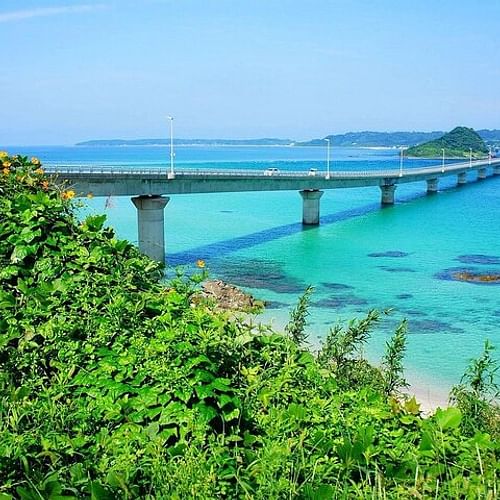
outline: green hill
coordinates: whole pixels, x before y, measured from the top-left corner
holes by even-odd
[[[443,148],[446,157],[468,157],[472,149],[473,158],[483,157],[488,153],[488,149],[485,143],[478,133],[471,128],[463,127],[457,127],[450,132],[445,134],[440,138],[415,146],[411,147],[406,150],[406,154],[411,157],[424,157],[428,158],[441,157],[443,153]]]

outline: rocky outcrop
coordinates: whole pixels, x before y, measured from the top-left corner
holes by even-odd
[[[235,286],[224,282],[220,280],[209,280],[202,283],[202,288],[201,295],[209,299],[213,299],[221,309],[238,311],[253,312],[262,308],[264,304],[260,301],[256,300],[253,296],[242,291]]]

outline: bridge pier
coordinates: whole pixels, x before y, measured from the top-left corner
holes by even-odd
[[[379,186],[381,190],[381,204],[384,205],[393,205],[394,203],[395,196],[394,195],[396,187],[393,183],[392,185],[383,185]]]
[[[462,172],[457,175],[457,184],[460,185],[465,185],[467,182],[467,174],[466,172]]]
[[[143,196],[145,195],[130,198],[137,209],[138,219],[138,232],[139,250],[152,259],[164,263],[165,261],[165,248],[164,225],[164,208],[170,200],[170,197],[158,196]]]
[[[427,194],[433,194],[438,192],[438,178],[435,178],[431,179],[427,179]]]
[[[495,165],[493,168],[493,174],[496,175],[500,175],[500,165]]]
[[[318,190],[301,190],[300,194],[303,200],[303,216],[302,223],[305,225],[318,225],[320,216],[320,199],[325,192]]]
[[[487,175],[487,169],[485,168],[480,168],[478,171],[478,179],[481,180],[486,179]]]

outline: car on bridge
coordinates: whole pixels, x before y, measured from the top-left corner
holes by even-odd
[[[309,176],[316,176],[318,171],[316,168],[310,168],[309,172],[308,173]]]
[[[269,167],[271,168],[267,168],[264,172],[265,177],[266,176],[270,176],[277,175],[281,172],[280,171],[279,169],[274,167]]]

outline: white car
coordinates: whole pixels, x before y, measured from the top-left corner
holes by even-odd
[[[267,176],[271,176],[279,174],[279,172],[280,172],[278,168],[272,167],[273,168],[268,168],[264,171],[264,175]]]
[[[317,169],[313,168],[311,168],[308,173],[309,176],[316,176],[317,174]]]

